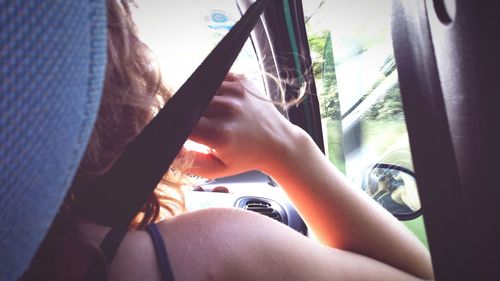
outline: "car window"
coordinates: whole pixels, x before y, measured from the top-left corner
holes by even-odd
[[[390,164],[399,166],[404,170],[413,171],[412,161],[400,93],[390,31],[391,9],[392,1],[388,0],[312,0],[303,2],[306,25],[313,64],[313,68],[320,104],[325,148],[328,158],[358,186],[362,187],[368,170],[378,163]],[[427,242],[421,216],[418,220],[407,222],[407,226],[413,230],[425,244]],[[418,196],[413,196],[414,199],[418,200]]]

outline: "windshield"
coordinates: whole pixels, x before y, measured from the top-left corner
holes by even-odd
[[[140,2],[140,7],[132,12],[138,27],[141,39],[150,47],[153,52],[161,72],[164,82],[174,90],[178,89],[241,16],[235,0],[194,0],[176,1],[174,6],[170,1],[145,0]],[[248,40],[231,70],[235,73],[245,73],[256,82],[257,86],[264,90],[262,77],[258,59],[250,40]]]

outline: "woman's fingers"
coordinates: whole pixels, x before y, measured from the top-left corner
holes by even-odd
[[[245,88],[241,82],[242,80],[238,78],[237,80],[233,81],[224,81],[219,89],[217,93],[218,96],[241,96],[245,94]]]
[[[202,117],[197,124],[191,133],[189,138],[196,142],[213,148],[216,143],[217,133],[217,127],[214,123],[214,121],[206,117]]]
[[[265,93],[261,91],[257,88],[255,83],[248,77],[241,75],[235,75],[230,79],[226,79],[222,84],[218,92],[218,95],[232,95],[238,96],[251,94],[252,95],[261,98],[267,99]]]
[[[228,73],[224,81],[233,82],[240,80],[245,76],[241,74],[232,73]]]
[[[212,150],[206,153],[198,152],[194,152],[194,161],[192,166],[189,170],[189,173],[195,174],[207,178],[215,178],[225,176],[225,172],[227,167],[223,161],[219,159],[215,150],[214,149],[221,147],[229,136],[229,134],[222,129],[224,125],[219,124],[218,121],[206,117],[202,117],[190,135],[191,140],[208,147]]]
[[[227,118],[233,117],[238,114],[241,114],[243,109],[243,105],[242,101],[229,96],[222,96],[216,95],[213,99],[205,111],[203,116],[211,119],[222,117]]]
[[[188,172],[199,176],[212,179],[224,176],[224,172],[227,168],[225,164],[219,159],[214,155],[209,153],[207,154],[198,152],[194,152],[194,158],[193,165],[189,168]]]

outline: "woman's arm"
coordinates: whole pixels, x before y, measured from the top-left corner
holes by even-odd
[[[429,253],[412,233],[383,208],[359,189],[353,187],[345,178],[327,159],[320,151],[309,136],[300,130],[294,137],[298,139],[292,142],[295,149],[291,147],[288,153],[284,152],[281,161],[277,161],[263,171],[271,175],[283,187],[306,222],[313,230],[318,239],[326,245],[364,255],[383,262],[419,277],[428,279],[433,277]]]
[[[315,234],[325,245],[355,253],[377,260],[421,278],[429,279],[433,276],[429,254],[417,239],[390,214],[358,189],[354,188],[334,166],[325,157],[307,134],[284,118],[273,107],[271,103],[263,101],[248,93],[248,91],[255,92],[251,85],[242,78],[231,77],[222,87],[192,135],[193,140],[205,144],[213,149],[210,155],[198,155],[192,172],[209,177],[218,177],[253,169],[259,169],[272,176],[285,190],[304,219]]]

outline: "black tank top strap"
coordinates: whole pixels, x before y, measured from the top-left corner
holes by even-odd
[[[162,281],[174,281],[172,269],[169,261],[165,243],[158,229],[156,224],[151,224],[146,227],[147,231],[151,237],[155,251],[161,275]]]
[[[150,236],[152,240],[162,280],[165,281],[174,281],[174,279],[166,248],[165,243],[158,229],[156,224],[151,224],[146,227],[146,230]],[[100,246],[101,250],[109,265],[111,263],[124,237],[128,231],[128,227],[122,227],[120,228],[113,228],[107,233],[102,242]],[[83,280],[90,280],[92,279],[86,278]]]

